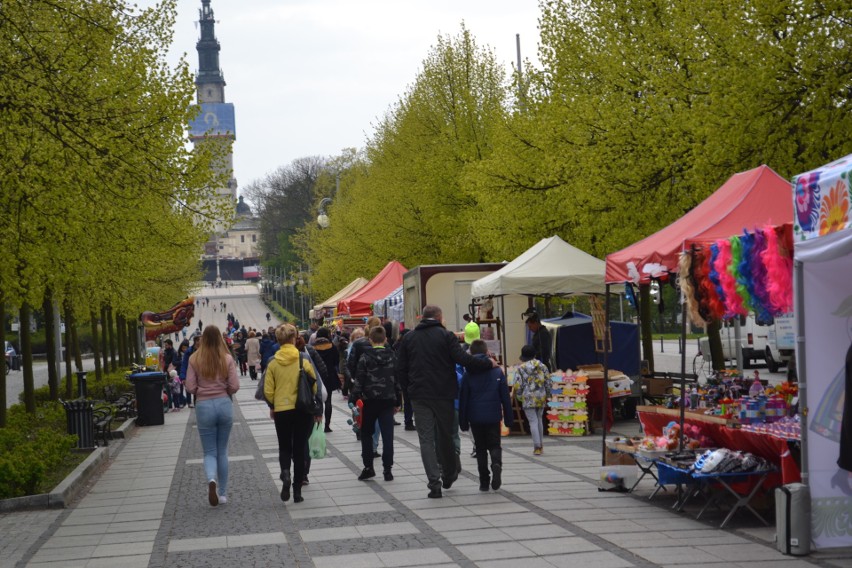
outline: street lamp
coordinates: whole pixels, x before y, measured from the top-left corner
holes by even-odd
[[[332,198],[323,198],[319,204],[317,220],[318,225],[323,229],[328,228],[329,224],[330,224],[328,215],[325,211],[325,207],[332,202]]]

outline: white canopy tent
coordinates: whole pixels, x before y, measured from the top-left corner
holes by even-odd
[[[362,277],[358,277],[332,296],[323,302],[314,306],[314,310],[332,309],[336,308],[340,300],[352,295],[366,285],[369,281]]]
[[[852,196],[852,155],[795,177],[794,269],[795,313],[798,339],[796,351],[801,413],[802,481],[810,487],[811,539],[818,549],[852,547],[849,513],[852,507],[852,402],[849,398],[852,380],[852,295],[849,284],[852,279],[852,221],[847,213]]]
[[[476,298],[516,294],[537,296],[583,294],[604,294],[606,290],[604,279],[606,265],[604,261],[593,256],[567,243],[558,236],[543,239],[499,270],[474,282],[471,288],[471,295]]]

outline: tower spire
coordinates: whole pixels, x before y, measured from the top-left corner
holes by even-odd
[[[215,35],[215,22],[213,10],[210,5],[212,0],[202,0],[202,7],[199,11],[200,37],[196,45],[199,58],[199,66],[196,81],[199,102],[224,102],[224,92],[225,80],[219,65],[219,54],[221,47]]]

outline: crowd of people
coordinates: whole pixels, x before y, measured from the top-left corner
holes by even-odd
[[[195,404],[198,430],[203,449],[208,498],[211,506],[227,502],[228,471],[227,446],[233,419],[232,396],[239,388],[239,378],[248,375],[252,381],[262,381],[256,396],[267,403],[278,437],[282,501],[303,502],[302,487],[309,484],[310,458],[307,441],[315,427],[331,433],[332,394],[339,390],[344,401],[361,406],[360,442],[363,468],[357,478],[363,481],[376,477],[375,460],[380,457],[385,482],[394,480],[394,426],[402,425],[395,416],[403,410],[405,430],[416,430],[430,498],[438,498],[457,481],[461,468],[459,431],[471,431],[481,491],[498,490],[502,484],[501,425],[512,426],[511,396],[520,402],[529,421],[536,456],[542,454],[542,411],[550,394],[549,370],[535,346],[524,346],[511,395],[505,374],[479,336],[479,326],[471,320],[465,328],[464,341],[444,327],[440,306],[424,306],[419,324],[412,330],[396,330],[392,324],[373,317],[351,332],[312,325],[301,333],[290,322],[260,330],[241,326],[232,313],[227,313],[225,330],[210,324],[175,348],[171,339],[164,340],[160,364],[173,376],[169,406],[176,409]],[[299,400],[300,381],[308,381],[314,402],[307,410]]]

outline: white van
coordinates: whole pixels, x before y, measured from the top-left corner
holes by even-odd
[[[764,362],[770,372],[777,372],[781,365],[786,365],[791,359],[795,346],[795,324],[792,314],[777,317],[772,324],[758,324],[752,312],[746,317],[740,317],[740,342],[742,347],[743,367],[747,369],[757,362]],[[724,321],[720,333],[725,360],[737,360],[735,333],[735,320]]]

